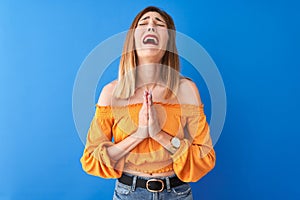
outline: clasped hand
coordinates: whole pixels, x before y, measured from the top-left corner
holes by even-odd
[[[161,130],[158,120],[156,111],[153,105],[152,94],[152,92],[146,91],[144,91],[143,98],[143,104],[141,109],[139,113],[139,137],[144,139],[149,137],[154,138]]]

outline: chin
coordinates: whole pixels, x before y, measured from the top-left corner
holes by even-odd
[[[139,58],[143,59],[144,58],[150,58],[152,57],[156,59],[154,60],[161,60],[161,59],[163,56],[165,52],[166,51],[156,48],[144,48],[146,49],[142,49],[138,50],[137,54]]]

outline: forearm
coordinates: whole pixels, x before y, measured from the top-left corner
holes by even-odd
[[[161,130],[161,131],[154,136],[153,139],[159,143],[167,150],[172,154],[174,154],[176,151],[177,150],[173,148],[171,144],[171,142],[170,142],[173,137],[165,132]]]
[[[136,130],[138,131],[133,134],[132,134],[120,142],[111,146],[107,148],[107,152],[108,154],[111,159],[116,161],[122,158],[123,157],[139,144],[141,142],[145,139],[140,137],[139,136],[139,131],[141,130]]]

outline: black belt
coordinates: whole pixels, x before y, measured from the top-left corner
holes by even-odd
[[[137,177],[136,183],[136,187],[139,187],[144,188],[151,192],[160,192],[166,189],[166,179],[159,179],[155,178],[147,180]],[[118,179],[119,181],[120,182],[126,185],[127,185],[131,186],[133,183],[133,176],[129,176],[125,174],[121,174],[123,175]],[[169,178],[171,188],[174,187],[184,184],[186,183],[182,181],[176,176],[174,177]]]

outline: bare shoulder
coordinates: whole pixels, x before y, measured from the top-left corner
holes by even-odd
[[[111,82],[104,86],[99,97],[97,105],[98,104],[100,106],[107,106],[111,105],[112,100],[113,96],[112,95],[117,83],[117,80],[115,80]]]
[[[178,97],[181,104],[182,104],[201,105],[202,103],[198,89],[196,85],[192,80],[188,78],[182,77],[180,80],[180,82],[178,92]]]

